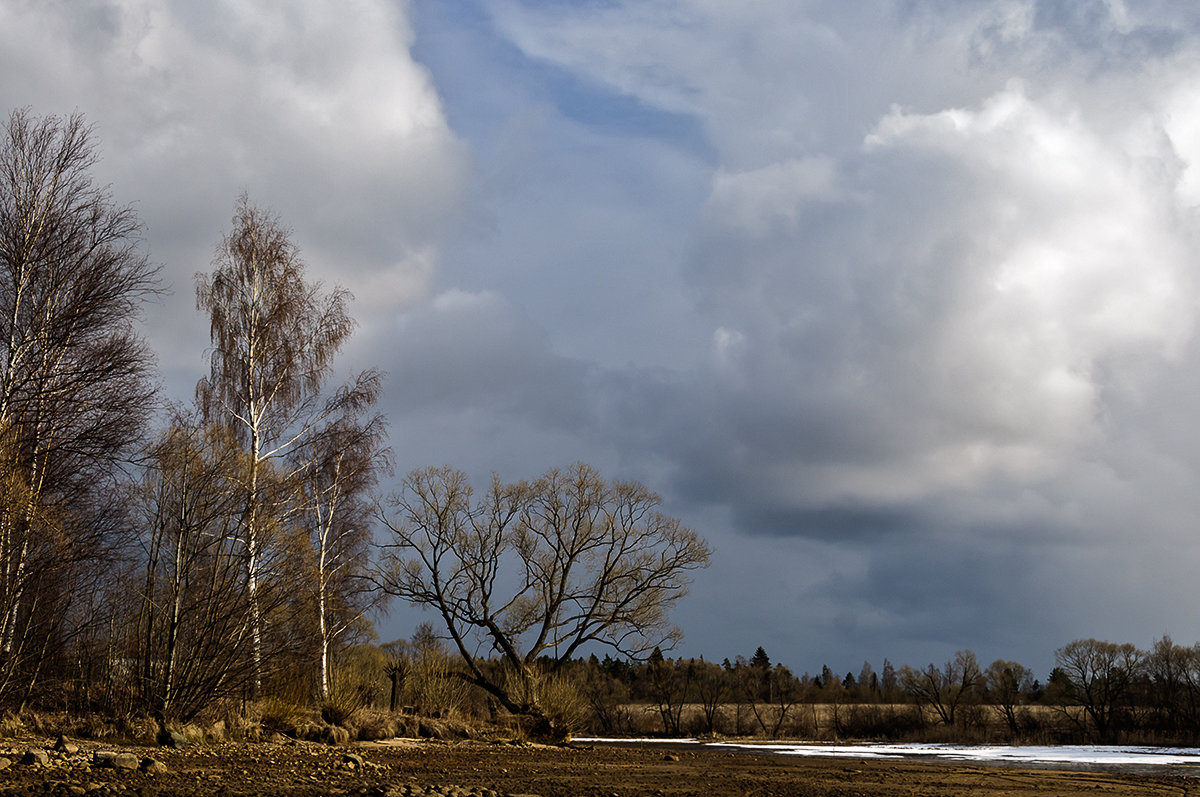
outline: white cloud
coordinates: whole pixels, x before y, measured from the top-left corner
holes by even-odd
[[[30,105],[37,114],[81,111],[98,127],[101,179],[111,182],[119,200],[138,202],[152,258],[166,265],[166,278],[176,294],[151,317],[170,384],[181,393],[195,380],[207,334],[192,307],[192,274],[208,268],[215,245],[228,226],[237,194],[244,190],[292,228],[313,276],[348,288],[360,298],[356,309],[369,333],[398,308],[429,296],[439,251],[461,212],[469,167],[466,152],[446,122],[441,103],[427,71],[410,55],[414,37],[406,4],[375,0],[335,5],[319,2],[159,2],[148,0],[92,0],[82,3],[0,2],[0,90],[11,105]]]
[[[804,204],[816,201],[832,201],[843,198],[837,184],[836,166],[829,158],[803,158],[786,160],[755,169],[735,172],[719,170],[715,176],[708,206],[708,213],[722,224],[737,228],[749,235],[760,235],[776,224],[794,228]]]
[[[730,450],[730,434],[749,447],[737,466],[754,475],[736,476],[704,454],[686,460],[682,467],[713,468],[723,476],[701,479],[705,491],[722,482],[736,500],[802,508],[849,502],[902,503],[1013,484],[1036,486],[1058,477],[1106,446],[1108,390],[1143,390],[1146,372],[1130,362],[1181,364],[1192,337],[1199,293],[1191,250],[1197,229],[1174,201],[1179,166],[1151,104],[1116,127],[1058,95],[1033,98],[1019,81],[969,106],[924,113],[894,109],[876,122],[859,151],[837,159],[785,160],[750,172],[717,174],[706,213],[708,224],[691,269],[703,308],[721,330],[739,329],[737,359],[719,332],[718,402],[727,425],[714,435],[711,453]],[[794,449],[763,448],[760,438],[793,439]],[[739,408],[766,404],[773,409],[744,415]]]

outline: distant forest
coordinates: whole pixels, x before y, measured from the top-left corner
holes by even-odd
[[[968,649],[940,665],[894,667],[886,658],[877,673],[868,662],[857,672],[836,673],[826,666],[819,675],[795,675],[783,664],[773,664],[762,646],[748,659],[742,656],[717,664],[700,659],[668,659],[657,653],[641,664],[605,658],[577,662],[572,675],[587,700],[587,726],[590,732],[621,735],[638,734],[752,736],[775,738],[1038,743],[1137,742],[1193,745],[1200,739],[1200,645],[1180,646],[1165,636],[1146,651],[1131,645],[1089,639],[1072,641],[1055,652],[1056,665],[1044,683],[1018,662],[998,660],[983,668]]]

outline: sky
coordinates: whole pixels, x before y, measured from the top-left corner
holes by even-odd
[[[339,375],[380,367],[397,477],[423,466],[453,464],[482,486],[492,471],[511,481],[579,461],[647,485],[715,550],[673,616],[686,635],[676,654],[719,660],[764,649],[797,672],[944,662],[960,649],[1025,663],[1045,680],[1057,647],[1088,636],[1148,647],[1165,633],[1184,645],[1199,641],[1200,493],[1200,6],[1168,0],[747,0],[223,0],[0,0],[0,111],[87,115],[100,149],[96,175],[145,222],[145,246],[172,292],[144,313],[166,396],[186,401],[205,370],[208,326],[195,308],[194,274],[207,271],[242,191],[289,225],[313,277],[351,290],[359,328],[339,360]],[[398,607],[379,625],[384,638],[407,636],[424,615]]]

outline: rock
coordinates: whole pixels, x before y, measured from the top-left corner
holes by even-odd
[[[140,764],[140,759],[135,755],[131,753],[118,753],[113,762],[113,768],[125,770],[137,770]]]
[[[678,755],[669,753],[669,754],[664,755],[663,760],[670,762],[678,762],[680,759]]]
[[[140,763],[138,757],[131,753],[121,753],[113,751],[96,751],[93,755],[92,766],[102,768],[112,768],[126,770],[136,770]]]
[[[169,770],[164,763],[152,758],[145,758],[141,760],[139,768],[142,772],[150,774],[163,774]]]
[[[341,760],[344,765],[351,769],[361,769],[364,765],[364,760],[360,755],[353,753],[347,753],[343,755]]]
[[[78,753],[80,749],[78,744],[70,741],[64,735],[60,735],[53,749],[58,752],[68,755],[74,755]]]
[[[186,746],[187,742],[183,735],[177,731],[162,728],[157,734],[156,739],[159,746],[174,749],[180,749]]]
[[[49,754],[43,749],[31,750],[27,751],[20,762],[25,765],[39,765],[46,766],[49,762]]]
[[[0,757],[0,770],[6,769],[12,765],[12,760],[6,757]]]

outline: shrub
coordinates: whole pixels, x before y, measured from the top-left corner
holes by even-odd
[[[405,705],[412,706],[418,713],[436,717],[453,715],[462,707],[467,692],[463,681],[456,675],[452,659],[443,651],[435,649],[424,649],[409,661],[405,676],[403,695]]]
[[[322,719],[330,725],[345,727],[367,706],[367,700],[362,690],[354,683],[348,679],[335,679],[330,687],[328,698],[321,705],[320,712]]]
[[[568,676],[560,675],[543,676],[538,679],[538,704],[554,727],[568,736],[577,732],[583,727],[586,720],[588,707],[576,684]]]
[[[25,724],[18,716],[6,712],[0,722],[0,737],[6,738],[16,736],[27,730]]]
[[[206,741],[209,735],[204,728],[192,723],[188,723],[175,729],[183,738],[186,743],[193,745],[202,743]]]
[[[871,705],[854,705],[845,707],[842,720],[843,735],[852,738],[896,741],[909,738],[925,727],[924,719],[919,710],[915,711],[913,705],[900,708],[890,705]]]
[[[268,696],[260,701],[258,707],[261,726],[266,730],[284,733],[294,733],[296,729],[306,718],[306,712],[300,705],[287,698],[278,696]]]
[[[334,725],[326,725],[322,730],[320,740],[331,745],[342,745],[347,744],[350,740],[350,736],[349,732],[346,728]]]
[[[394,716],[387,712],[369,709],[365,709],[356,715],[352,724],[348,729],[353,737],[359,741],[370,741],[394,738],[399,735],[400,724]]]

